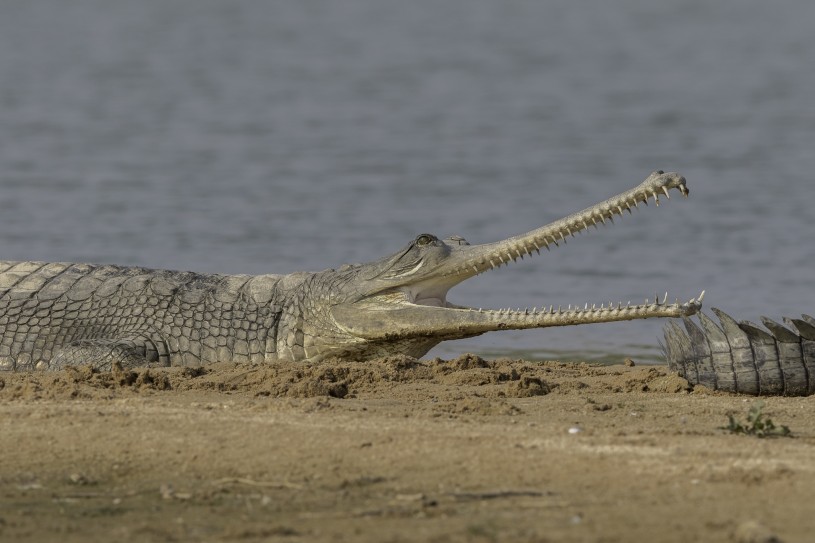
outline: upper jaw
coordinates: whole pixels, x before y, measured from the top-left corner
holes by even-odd
[[[688,195],[685,177],[673,172],[666,173],[660,170],[653,172],[638,186],[597,204],[536,229],[498,242],[456,248],[444,266],[439,272],[445,275],[460,277],[459,281],[534,253],[540,254],[541,250],[550,250],[551,245],[559,246],[578,233],[609,221],[613,222],[615,216],[621,216],[626,212],[630,213],[642,203],[647,205],[650,198],[659,206],[661,195],[670,199],[670,191],[675,189],[684,196]]]

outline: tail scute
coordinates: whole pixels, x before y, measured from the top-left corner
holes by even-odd
[[[683,318],[685,330],[672,321],[665,327],[663,349],[670,368],[678,372],[690,382],[718,390],[755,395],[777,395],[798,396],[815,394],[815,319],[806,315],[799,319],[784,319],[786,326],[765,317],[760,318],[765,328],[748,321],[737,321],[719,309],[711,308],[719,322],[702,313],[698,314],[699,325],[689,318]]]

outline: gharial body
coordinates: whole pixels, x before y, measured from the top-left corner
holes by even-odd
[[[740,323],[715,308],[721,325],[699,312],[700,327],[688,318],[700,310],[702,296],[684,303],[654,300],[643,305],[618,305],[532,310],[483,310],[456,305],[447,301],[448,290],[468,278],[564,241],[568,237],[622,213],[674,189],[688,195],[685,179],[677,174],[657,171],[633,189],[530,232],[493,243],[472,246],[459,236],[442,240],[424,233],[398,252],[377,261],[313,273],[250,276],[202,274],[105,265],[31,262],[0,262],[0,370],[58,369],[67,365],[90,364],[98,368],[177,365],[194,366],[224,360],[241,362],[316,361],[328,357],[348,357],[363,360],[397,353],[419,357],[442,341],[475,336],[489,331],[571,325],[659,317],[683,317],[687,333],[673,322],[666,327],[664,349],[669,365],[693,383],[721,390],[751,394],[815,394],[815,318],[787,319],[788,327],[764,318],[766,330],[746,321]]]
[[[448,289],[470,277],[565,241],[567,237],[621,215],[651,198],[657,202],[673,188],[687,196],[686,180],[678,174],[657,171],[638,186],[598,204],[530,232],[493,243],[471,245],[458,236],[442,240],[424,233],[394,254],[372,262],[318,272],[283,275],[212,275],[107,265],[30,262],[0,262],[0,370],[58,369],[67,365],[90,364],[103,370],[112,367],[196,365],[219,361],[253,362],[316,361],[328,357],[344,357],[362,360],[399,353],[419,357],[442,341],[470,337],[497,330],[533,328],[661,317],[692,316],[701,308],[701,297],[684,303],[654,300],[643,305],[612,305],[524,310],[484,310],[456,305],[447,300]]]

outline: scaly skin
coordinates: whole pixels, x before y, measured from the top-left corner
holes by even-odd
[[[449,288],[480,273],[566,241],[566,237],[613,218],[651,198],[657,201],[674,189],[687,196],[686,180],[678,174],[658,171],[635,188],[539,229],[495,243],[471,246],[459,236],[441,240],[427,233],[419,236],[399,252],[373,262],[319,272],[284,275],[209,275],[126,267],[34,262],[0,262],[0,368],[9,370],[56,369],[72,364],[89,364],[102,369],[143,365],[197,365],[218,361],[253,362],[316,361],[326,357],[346,357],[361,360],[400,353],[419,357],[441,341],[469,337],[496,330],[533,328],[660,317],[682,317],[698,312],[702,299],[670,304],[664,300],[646,304],[539,310],[482,310],[451,304],[446,298]]]
[[[663,348],[669,366],[694,384],[701,384],[713,389],[755,395],[776,395],[799,396],[815,394],[815,319],[805,314],[801,319],[784,318],[787,327],[761,316],[765,329],[747,321],[738,322],[724,312],[713,308],[719,320],[719,325],[701,312],[698,316],[701,327],[688,318],[684,318],[685,332],[673,321],[665,329],[665,341]]]

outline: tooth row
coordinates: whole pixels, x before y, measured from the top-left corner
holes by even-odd
[[[702,291],[698,298],[694,298],[685,303],[680,303],[677,297],[675,302],[668,304],[668,293],[666,292],[660,301],[659,296],[655,296],[653,301],[646,299],[643,305],[631,305],[630,301],[626,304],[609,302],[608,305],[602,304],[598,307],[593,303],[590,308],[588,302],[582,307],[569,304],[565,309],[561,304],[557,308],[553,304],[548,307],[542,306],[539,311],[538,307],[521,309],[520,307],[514,310],[510,308],[504,308],[496,310],[485,310],[479,307],[478,312],[489,312],[501,315],[517,314],[528,315],[567,314],[580,314],[590,312],[609,312],[630,311],[661,307],[666,308],[688,308],[694,306],[701,306],[706,291]]]
[[[571,225],[567,225],[556,235],[550,235],[545,237],[540,245],[533,244],[522,247],[524,254],[530,254],[534,251],[540,252],[541,247],[549,250],[549,245],[559,246],[559,241],[566,243],[566,235],[574,237],[576,233],[580,233],[592,226],[598,229],[598,222],[605,225],[606,219],[614,224],[614,215],[623,215],[625,210],[632,215],[632,206],[637,209],[640,202],[647,204],[649,196],[653,198],[656,205],[660,204],[658,189],[649,191],[644,190],[630,199],[606,204],[605,208],[598,211],[586,219],[576,219]],[[670,199],[668,187],[662,186],[658,188]],[[521,256],[521,251],[517,248],[513,248]]]
[[[526,255],[530,255],[534,252],[540,254],[541,249],[551,250],[549,246],[554,245],[559,248],[561,241],[565,246],[568,236],[574,237],[576,233],[581,233],[593,226],[597,229],[598,222],[605,225],[606,219],[614,224],[614,215],[623,215],[625,210],[632,215],[632,208],[638,208],[640,202],[648,205],[648,197],[652,198],[658,207],[660,203],[659,198],[661,192],[666,198],[670,199],[669,189],[664,185],[645,188],[636,192],[631,198],[608,202],[597,207],[603,207],[586,219],[577,219],[572,223],[566,226],[559,232],[544,237],[540,244],[533,242],[511,248],[507,254],[497,257],[500,263],[490,258],[489,262],[492,270],[511,261],[515,262]],[[683,184],[677,189],[687,196],[687,190]],[[478,266],[473,265],[473,269],[477,274],[481,271]]]

